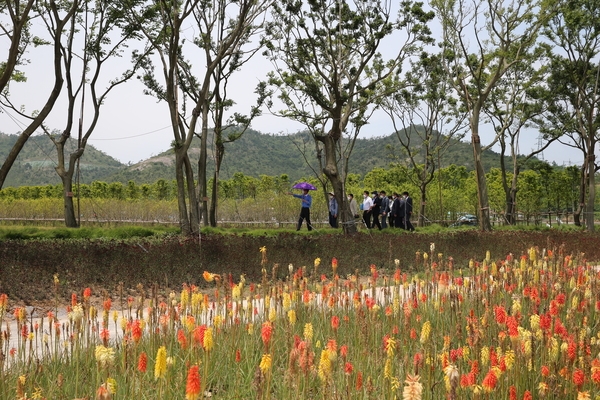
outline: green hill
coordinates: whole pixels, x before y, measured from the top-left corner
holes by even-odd
[[[31,186],[62,183],[55,170],[57,155],[56,149],[50,139],[44,135],[30,137],[10,170],[5,183],[5,187]],[[103,180],[127,166],[110,156],[88,145],[83,156],[80,160],[80,177],[82,182],[91,182],[95,180]],[[0,160],[4,161],[19,136],[0,133]],[[76,141],[72,140],[67,143],[67,149],[72,152],[76,147]]]
[[[313,172],[304,159],[309,160],[314,169],[318,171],[314,143],[307,133],[298,133],[291,135],[274,135],[250,130],[235,142],[226,144],[226,150],[220,178],[227,179],[237,172],[256,177],[263,175],[277,176],[287,173],[292,181],[305,177],[313,176]],[[80,163],[82,184],[98,180],[109,182],[119,181],[125,183],[130,180],[139,183],[152,183],[160,179],[174,180],[174,155],[171,149],[134,165],[125,165],[108,155],[88,145]],[[43,135],[31,137],[23,149],[8,176],[5,186],[15,186],[57,184],[61,181],[54,170],[56,156],[56,151],[51,141]],[[386,168],[400,154],[398,140],[394,134],[384,137],[357,139],[350,161],[350,172],[363,175],[376,167]],[[443,167],[453,164],[466,166],[470,171],[473,165],[471,144],[455,140],[442,158]],[[0,134],[0,160],[4,160],[18,136]],[[488,170],[492,167],[499,166],[499,154],[488,150],[483,156],[484,169]],[[199,140],[194,139],[190,153],[191,162],[196,166],[199,153]],[[209,151],[209,164],[212,164],[213,154]]]

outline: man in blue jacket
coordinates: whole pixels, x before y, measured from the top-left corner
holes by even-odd
[[[302,195],[293,194],[294,197],[301,199],[302,205],[299,220],[297,226],[297,231],[299,231],[301,227],[305,218],[307,225],[308,231],[311,231],[313,229],[310,220],[310,208],[312,204],[312,198],[309,194],[309,189],[304,189]]]

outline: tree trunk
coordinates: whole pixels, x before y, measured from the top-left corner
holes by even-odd
[[[182,148],[175,148],[175,170],[177,189],[177,198],[181,233],[185,235],[192,235],[192,230],[187,212],[187,208],[185,196],[185,184],[183,168],[184,164],[184,157],[186,153]]]
[[[198,204],[197,200],[195,184],[194,173],[191,162],[190,162],[188,153],[186,151],[184,158],[184,166],[186,178],[185,182],[186,182],[190,210],[189,211],[190,225],[190,229],[192,233],[197,233],[199,230],[199,221]]]
[[[210,222],[210,226],[215,227],[217,226],[217,214],[218,192],[218,182],[220,170],[224,154],[224,146],[221,144],[217,144],[215,147],[216,154],[215,155],[215,169],[213,178],[210,209],[209,216]]]
[[[473,129],[472,136],[472,143],[474,158],[475,169],[477,185],[478,209],[479,226],[482,231],[490,231],[491,227],[486,178],[481,159],[482,153],[480,138],[477,131]]]
[[[577,208],[574,212],[573,216],[574,218],[574,223],[577,227],[582,225],[581,220],[581,214],[585,205],[585,201],[586,197],[588,180],[587,177],[587,165],[588,164],[584,163],[581,168],[580,177],[580,183],[579,200]],[[587,160],[587,155],[583,158]]]
[[[357,233],[357,226],[354,217],[351,213],[347,199],[343,182],[339,175],[336,160],[336,151],[335,147],[336,143],[331,135],[323,135],[316,138],[323,143],[325,151],[325,167],[323,168],[323,172],[328,178],[331,183],[334,193],[340,209],[338,219],[345,234]]]
[[[72,175],[67,174],[67,175],[61,178],[63,185],[64,210],[65,226],[71,228],[78,228],[79,226],[78,222],[75,216],[74,204],[73,200],[72,181]]]
[[[425,219],[426,197],[426,190],[427,186],[423,181],[420,187],[420,196],[419,215],[417,225],[419,227],[424,227],[425,225]]]
[[[200,154],[198,162],[198,196],[200,217],[205,227],[209,225],[208,216],[207,187],[207,181],[206,177],[207,171],[207,147],[208,125],[208,107],[202,107],[202,131],[200,149]]]
[[[595,215],[594,211],[595,205],[595,155],[590,149],[590,154],[588,156],[586,161],[587,165],[588,187],[588,198],[587,203],[585,209],[585,217],[586,229],[588,232],[592,232],[595,230],[594,223]],[[593,143],[590,148],[591,149],[594,149],[596,143]]]

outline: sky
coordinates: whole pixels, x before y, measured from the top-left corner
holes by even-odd
[[[89,141],[90,144],[121,162],[134,164],[158,154],[170,148],[173,137],[169,122],[168,105],[163,102],[158,103],[154,97],[143,94],[144,85],[135,78],[111,91],[102,108],[99,122]],[[12,101],[30,111],[41,108],[49,92],[53,77],[50,47],[31,48],[29,55],[32,62],[20,68],[27,77],[27,82],[10,84],[10,92]],[[255,100],[254,90],[259,81],[264,80],[268,71],[272,69],[272,64],[259,53],[234,76],[229,87],[236,102],[236,111],[246,113]],[[269,114],[266,109],[263,114],[252,122],[252,129],[268,134],[289,134],[302,130],[302,126],[296,122]],[[582,159],[580,151],[555,142],[540,156],[547,161],[562,165],[580,164]],[[388,135],[392,133],[392,123],[383,112],[374,114],[368,125],[363,128],[360,137],[365,138]],[[5,109],[0,111],[0,133],[13,134],[22,131],[26,125],[26,120]],[[63,129],[66,109],[64,97],[59,102],[46,121],[46,125],[51,129]],[[110,79],[120,74],[122,70],[128,66],[129,58],[126,56],[108,65],[104,79]],[[522,136],[520,146],[522,154],[538,147],[537,133],[533,130]],[[488,144],[493,139],[491,127],[481,126],[482,145]],[[0,54],[6,54],[5,44],[0,43]],[[84,127],[88,121],[88,115],[84,115]],[[384,155],[386,149],[382,149],[380,154]],[[497,145],[493,150],[500,151]],[[42,134],[41,129],[35,134]]]

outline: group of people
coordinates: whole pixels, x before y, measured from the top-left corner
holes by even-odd
[[[386,192],[382,190],[381,192],[373,191],[369,196],[369,191],[363,191],[363,202],[359,206],[353,194],[348,194],[348,200],[351,212],[355,219],[360,218],[359,209],[362,210],[362,220],[366,228],[369,229],[376,227],[380,230],[390,227],[399,228],[411,231],[415,230],[410,220],[412,215],[413,207],[412,199],[407,191],[400,194],[394,192],[391,196],[387,196]],[[310,220],[310,209],[312,202],[312,198],[305,188],[302,195],[293,194],[294,197],[301,199],[302,205],[299,219],[296,230],[300,230],[303,222],[306,219],[308,230],[312,230],[312,226]],[[333,192],[329,192],[329,223],[331,227],[338,228],[339,207],[338,203]]]
[[[381,192],[373,191],[370,196],[369,191],[363,191],[363,201],[360,207],[362,211],[362,221],[367,229],[371,229],[376,227],[380,230],[384,229],[388,227],[399,228],[411,231],[415,230],[410,220],[413,212],[413,202],[408,192],[404,191],[401,195],[395,192],[389,197],[383,189]],[[356,207],[356,202],[353,198],[352,194],[349,195],[351,210],[353,199]],[[358,213],[353,212],[356,218]]]

